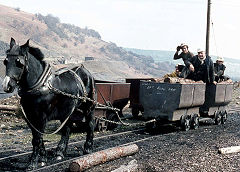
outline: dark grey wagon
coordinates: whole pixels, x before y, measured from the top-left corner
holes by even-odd
[[[225,123],[227,115],[227,106],[232,98],[233,84],[220,84],[208,86],[204,83],[191,83],[183,84],[177,83],[173,84],[167,83],[159,83],[148,81],[140,81],[140,87],[139,92],[140,102],[144,108],[144,112],[143,117],[146,119],[155,119],[158,121],[171,122],[175,122],[179,124],[185,130],[189,130],[191,127],[195,129],[199,127],[199,120],[203,118],[211,118],[215,119],[216,124]]]

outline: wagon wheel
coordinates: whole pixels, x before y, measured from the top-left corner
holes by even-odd
[[[135,107],[132,107],[132,114],[134,118],[137,118],[139,113],[139,109]]]
[[[98,119],[96,119],[95,124],[95,131],[96,131],[100,132],[102,127],[101,126]]]
[[[221,116],[221,123],[224,124],[226,123],[227,117],[227,112],[226,111],[222,111]]]
[[[191,116],[187,115],[183,115],[181,118],[181,122],[180,120],[181,124],[181,128],[185,131],[191,130],[190,129],[191,125],[190,127],[191,121]]]
[[[106,130],[106,125],[103,124],[106,122],[99,120],[97,120],[96,123],[95,127],[95,131],[101,132]]]
[[[221,117],[222,119],[221,112],[220,111],[216,111],[215,114],[215,123],[216,125],[220,125],[221,123]]]
[[[155,132],[156,132],[157,126],[157,122],[155,121],[156,122],[147,123],[146,126],[146,131],[152,134]]]
[[[199,118],[198,114],[194,114],[191,118],[191,128],[194,129],[198,129],[199,127]]]
[[[107,117],[108,120],[116,122],[119,122],[119,119],[116,113],[117,112],[111,112],[111,111],[106,114],[108,114]],[[107,122],[106,126],[107,124],[107,130],[112,130],[118,126],[119,125],[114,123],[108,122]]]

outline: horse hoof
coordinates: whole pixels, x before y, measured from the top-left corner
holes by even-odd
[[[41,162],[40,165],[42,167],[46,166],[46,162]]]
[[[88,149],[89,150],[84,150],[83,153],[84,155],[92,153],[92,151]]]
[[[62,156],[57,156],[56,160],[60,161],[64,158]]]

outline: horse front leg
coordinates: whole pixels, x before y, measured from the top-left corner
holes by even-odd
[[[33,137],[32,140],[33,150],[30,160],[30,164],[28,165],[28,169],[26,170],[32,170],[37,168],[38,166],[38,162],[41,161],[41,165],[44,166],[46,163],[46,153],[42,137],[43,136],[34,129],[32,129],[32,133]],[[41,154],[42,158],[41,156],[42,159],[39,159]]]
[[[94,115],[94,111],[91,111],[86,117],[87,129],[86,127],[87,131],[86,141],[84,145],[83,154],[87,154],[92,153],[93,143],[94,132],[95,124]]]
[[[57,147],[56,152],[56,158],[57,160],[61,160],[63,159],[66,152],[69,139],[70,133],[70,128],[71,122],[68,121],[61,130],[61,139]]]

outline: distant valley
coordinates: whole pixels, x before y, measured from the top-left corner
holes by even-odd
[[[183,64],[182,60],[173,60],[173,58],[175,51],[171,51],[155,50],[146,50],[130,48],[124,48],[128,51],[130,51],[137,54],[147,56],[151,56],[154,60],[155,63],[159,62],[160,63],[167,62],[171,64],[176,64],[181,63]],[[226,67],[226,69],[225,74],[229,76],[235,81],[239,81],[240,79],[240,60],[226,57],[224,57],[225,62],[224,63]],[[216,56],[211,56],[211,57],[214,63],[215,62],[217,58]],[[196,54],[195,52],[194,54]]]

